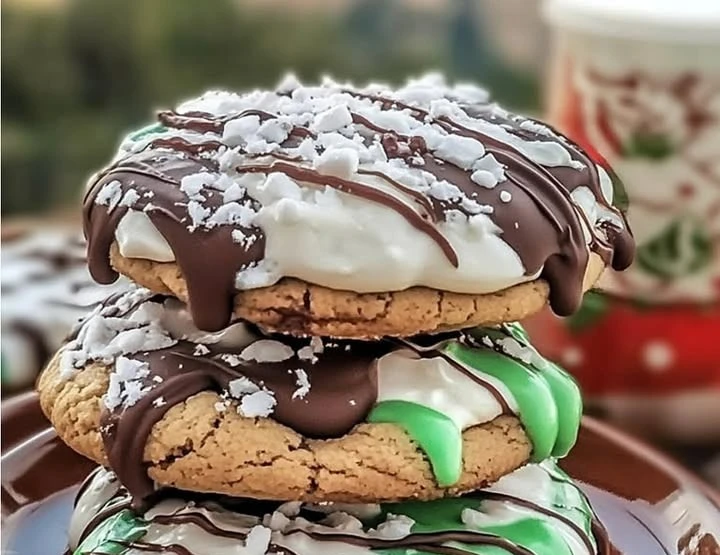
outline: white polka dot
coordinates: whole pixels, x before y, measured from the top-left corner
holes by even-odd
[[[647,344],[643,351],[643,359],[649,370],[653,372],[661,372],[665,371],[670,367],[674,360],[674,353],[670,345],[661,341],[652,341]]]
[[[578,347],[569,347],[562,352],[561,356],[562,362],[565,366],[572,367],[582,364],[584,357],[583,353]]]

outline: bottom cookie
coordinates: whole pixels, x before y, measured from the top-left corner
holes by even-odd
[[[281,504],[226,497],[189,496],[181,492],[167,493],[143,510],[133,510],[130,497],[111,472],[100,469],[86,481],[78,498],[70,529],[70,546],[75,555],[110,553],[140,555],[148,552],[189,555],[359,555],[370,552],[388,555],[432,554],[451,555],[508,553],[514,555],[593,555],[604,553],[607,537],[585,496],[551,459],[540,464],[529,465],[503,478],[493,486],[461,497],[426,502],[356,505],[326,503],[315,505],[292,502]]]

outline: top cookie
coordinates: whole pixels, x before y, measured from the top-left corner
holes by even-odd
[[[188,299],[197,326],[209,330],[221,329],[236,314],[271,330],[351,337],[402,335],[512,320],[539,309],[547,298],[557,314],[569,314],[577,308],[584,288],[594,282],[605,263],[622,270],[632,259],[633,243],[622,212],[613,205],[613,180],[574,144],[538,122],[510,114],[489,101],[486,91],[467,85],[448,86],[432,75],[395,90],[376,84],[359,89],[329,81],[308,88],[289,77],[276,90],[245,93],[211,92],[158,115],[159,122],[127,137],[113,163],[91,179],[85,201],[84,216],[91,273],[100,283],[115,280],[116,268],[147,287]],[[366,310],[368,302],[391,305],[396,293],[420,313],[436,310],[438,318],[400,318],[390,310]],[[289,283],[302,293],[284,295]],[[443,311],[443,294],[452,298]],[[111,267],[110,250],[117,244]]]

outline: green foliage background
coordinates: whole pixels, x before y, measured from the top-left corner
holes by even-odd
[[[342,14],[250,7],[236,0],[67,0],[52,8],[31,8],[18,2],[2,3],[2,214],[40,211],[77,201],[87,175],[110,158],[121,134],[147,121],[155,110],[213,87],[240,89],[274,84],[284,72],[291,69],[308,81],[328,72],[339,78],[396,82],[427,69],[441,69],[452,77],[476,79],[488,85],[499,99],[520,108],[533,108],[538,96],[534,76],[517,73],[500,65],[482,33],[482,19],[473,0],[458,0],[450,13],[432,13],[414,10],[403,3],[384,0],[362,0]]]

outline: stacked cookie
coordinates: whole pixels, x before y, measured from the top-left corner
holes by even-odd
[[[582,409],[579,391],[568,374],[540,356],[516,321],[549,303],[560,314],[572,313],[607,263],[621,270],[632,258],[633,244],[622,213],[613,205],[613,179],[575,146],[542,124],[510,114],[488,101],[485,91],[468,85],[449,87],[431,75],[396,90],[374,84],[361,90],[331,82],[308,88],[289,77],[276,90],[237,94],[213,92],[159,115],[159,122],[127,137],[113,163],[92,179],[83,205],[90,271],[98,282],[112,282],[120,272],[138,285],[93,311],[50,364],[39,382],[42,407],[66,443],[108,469],[94,473],[81,491],[70,532],[74,553],[286,554],[425,553],[600,553],[600,528],[584,496],[554,463],[574,445]]]

